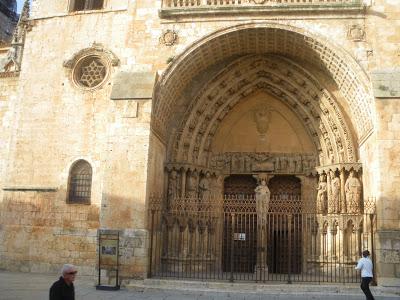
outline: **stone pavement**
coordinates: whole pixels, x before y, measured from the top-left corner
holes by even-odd
[[[264,299],[273,300],[277,299],[282,300],[300,300],[317,299],[332,300],[336,299],[351,300],[361,300],[365,299],[360,290],[355,286],[348,286],[290,285],[268,285],[217,283],[200,283],[157,280],[131,281],[127,288],[123,288],[119,291],[97,291],[94,286],[94,282],[92,277],[77,276],[76,285],[76,300],[84,300],[130,299],[137,300],[143,299],[156,300],[187,300],[191,299],[200,300],[259,300]],[[26,273],[20,273],[0,272],[0,300],[47,300],[49,286],[57,279],[57,275],[50,275]],[[376,300],[399,300],[400,296],[395,294],[398,290],[385,291],[378,287],[372,287]]]

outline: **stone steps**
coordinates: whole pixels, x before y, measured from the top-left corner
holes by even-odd
[[[169,290],[187,292],[202,292],[205,296],[219,293],[232,295],[234,299],[258,299],[257,297],[269,296],[264,299],[339,299],[360,300],[365,298],[358,284],[322,284],[302,284],[268,283],[264,284],[256,283],[245,283],[239,282],[235,283],[225,282],[208,282],[180,280],[156,279],[144,279],[146,280],[131,281],[126,284],[126,288],[136,290]],[[377,286],[370,288],[376,299],[395,300],[400,300],[400,290],[395,288],[385,288]]]

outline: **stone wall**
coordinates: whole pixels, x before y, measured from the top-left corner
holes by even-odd
[[[125,30],[131,17],[125,13],[108,11],[104,13],[79,14],[50,19],[37,19],[26,40],[22,72],[19,78],[20,87],[18,101],[13,109],[18,115],[13,117],[14,143],[6,143],[10,155],[6,177],[2,169],[2,180],[7,179],[6,192],[2,205],[1,260],[4,268],[16,270],[50,272],[58,271],[63,263],[70,262],[78,265],[84,274],[92,274],[96,271],[97,229],[101,228],[122,229],[123,256],[121,276],[145,276],[147,237],[145,229],[145,200],[150,111],[151,103],[140,102],[133,117],[125,115],[125,101],[110,101],[113,78],[116,72],[125,67],[132,54],[131,50],[123,47],[125,40]],[[120,64],[111,68],[108,80],[100,90],[83,90],[75,86],[71,79],[71,71],[63,66],[64,61],[68,60],[81,50],[92,46],[94,42],[101,43],[120,59]],[[66,204],[69,172],[73,162],[83,158],[91,164],[93,171],[91,205],[76,205]],[[37,12],[39,1],[34,1],[33,16]],[[2,80],[0,87],[8,91]],[[51,1],[50,8],[57,2]]]
[[[72,263],[78,265],[80,273],[84,275],[94,274],[96,264],[97,236],[97,229],[99,225],[99,206],[90,205],[66,205],[65,198],[54,190],[50,189],[21,190],[5,191],[3,200],[0,204],[1,220],[0,236],[2,241],[0,245],[0,268],[14,271],[33,272],[58,272],[63,263]]]
[[[399,157],[400,125],[399,102],[400,98],[394,98],[390,99],[377,99],[377,110],[380,115],[377,133],[378,139],[377,147],[378,149],[378,160],[380,177],[378,180],[378,189],[380,193],[378,205],[377,218],[378,240],[377,249],[378,275],[383,278],[387,284],[396,284],[400,283],[400,218],[400,186],[399,175],[400,161]],[[397,277],[397,280],[387,278]]]
[[[18,77],[13,76],[9,77],[5,77],[6,74],[3,73],[3,78],[1,73],[0,73],[0,187],[2,187],[7,184],[7,179],[8,177],[6,172],[9,161],[9,152],[11,143],[13,142],[12,135],[14,129],[13,122],[17,114],[15,110],[17,99],[18,82]],[[2,198],[3,192],[0,188],[0,203]]]

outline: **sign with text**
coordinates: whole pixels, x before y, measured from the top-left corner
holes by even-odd
[[[118,234],[106,233],[100,233],[99,238],[99,257],[100,269],[116,269],[118,264],[119,244],[119,238]]]

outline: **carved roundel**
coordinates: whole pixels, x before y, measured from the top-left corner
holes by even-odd
[[[93,89],[100,86],[106,80],[108,72],[108,67],[106,61],[100,57],[95,55],[91,55],[82,58],[78,62],[73,71],[73,79],[76,84],[82,88],[86,88]]]
[[[171,46],[175,44],[177,42],[178,36],[176,32],[172,30],[168,30],[164,31],[160,39],[160,42],[165,45],[167,46]]]
[[[84,49],[75,54],[71,59],[64,62],[64,67],[70,69],[72,82],[78,87],[85,90],[90,90],[100,88],[107,80],[111,71],[111,67],[119,65],[119,60],[111,51],[107,50],[100,44],[93,44],[91,48]]]

